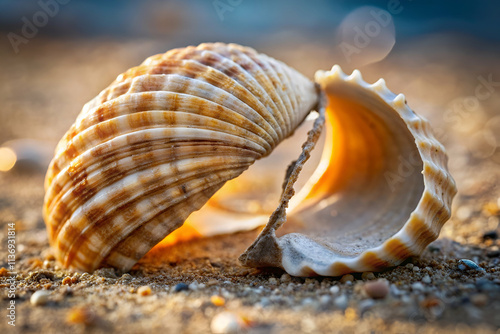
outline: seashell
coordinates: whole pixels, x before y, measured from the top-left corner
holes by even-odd
[[[46,176],[46,194],[44,204],[44,216],[51,244],[56,250],[58,259],[64,266],[89,271],[108,265],[127,271],[156,244],[181,225],[192,212],[199,209],[225,182],[239,175],[255,161],[269,154],[276,146],[293,132],[317,103],[317,91],[314,83],[286,65],[251,49],[232,44],[214,43],[178,49],[146,59],[142,64],[123,73],[94,99],[86,104],[73,125],[59,143]]]
[[[290,203],[288,217],[299,226],[298,233],[289,233],[278,238],[275,231],[286,221],[286,208],[293,193],[293,183],[297,179],[292,170],[279,206],[260,235],[240,258],[241,263],[250,266],[279,266],[294,276],[309,276],[314,275],[337,276],[352,272],[379,271],[384,268],[397,265],[409,257],[419,255],[429,243],[436,239],[442,226],[450,218],[452,197],[457,193],[455,183],[447,169],[447,158],[444,148],[434,137],[427,120],[413,112],[407,104],[403,94],[396,95],[388,90],[383,79],[371,85],[363,81],[358,69],[347,77],[337,64],[329,72],[320,71],[316,72],[316,80],[328,98],[327,111],[327,138],[321,162],[307,184]]]
[[[127,271],[151,248],[172,232],[190,233],[186,226],[207,235],[263,226],[268,216],[216,211],[191,214],[202,207],[227,181],[238,176],[255,161],[270,154],[277,145],[293,133],[313,108],[317,107],[318,116],[298,158],[288,169],[279,205],[256,240],[239,259],[246,266],[276,266],[295,276],[323,275],[335,276],[358,271],[375,271],[398,264],[408,257],[420,254],[426,246],[438,236],[441,227],[450,216],[451,201],[457,189],[446,167],[447,159],[444,148],[433,136],[428,122],[409,109],[404,96],[391,93],[382,79],[371,85],[364,82],[357,70],[347,77],[337,65],[329,72],[317,71],[316,82],[321,88],[319,95],[315,84],[283,63],[248,48],[233,44],[214,43],[173,50],[148,58],[139,66],[126,71],[94,99],[85,105],[74,124],[59,143],[46,176],[44,214],[50,241],[62,265],[90,271],[105,265]],[[320,165],[294,198],[294,185],[320,134],[325,117],[327,137]],[[287,221],[287,232],[279,228]],[[189,223],[178,229],[189,218]]]

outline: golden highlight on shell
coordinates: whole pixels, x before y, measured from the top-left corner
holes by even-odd
[[[203,217],[191,214],[201,208],[226,182],[238,176],[257,160],[269,155],[276,146],[295,131],[314,108],[319,115],[309,133],[300,156],[288,169],[279,205],[256,240],[239,259],[244,266],[277,266],[296,276],[324,275],[337,276],[350,272],[378,270],[399,264],[408,257],[420,254],[429,243],[436,239],[442,226],[450,216],[451,201],[456,192],[455,184],[447,169],[447,158],[443,146],[434,138],[428,122],[409,108],[402,94],[396,95],[388,90],[383,79],[371,85],[363,81],[357,69],[347,77],[337,65],[330,71],[317,71],[315,83],[283,63],[249,48],[234,44],[206,43],[153,56],[122,74],[95,98],[86,104],[74,123],[59,143],[46,175],[44,213],[50,242],[63,266],[91,271],[106,265],[127,271],[152,248],[189,219],[189,227],[200,232],[210,219],[213,234],[265,225],[264,217],[238,218],[230,215]],[[327,136],[320,163],[304,187],[294,196],[294,183],[315,145],[324,124]],[[281,235],[279,229],[288,219],[298,231]]]

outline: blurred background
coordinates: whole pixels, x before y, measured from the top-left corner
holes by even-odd
[[[500,4],[496,1],[424,1],[398,0],[372,1],[322,0],[300,1],[198,0],[146,0],[142,1],[120,0],[40,0],[36,1],[0,0],[0,33],[3,37],[0,46],[0,184],[2,191],[0,204],[5,221],[19,219],[27,215],[33,226],[43,228],[40,212],[43,194],[43,176],[56,144],[75,119],[82,106],[114,80],[118,74],[138,64],[148,56],[174,48],[211,41],[233,42],[250,46],[281,60],[312,78],[316,70],[329,68],[339,63],[347,74],[358,67],[368,83],[383,77],[392,91],[406,94],[409,106],[431,120],[437,137],[446,145],[450,156],[450,167],[459,185],[460,192],[455,205],[455,224],[447,224],[449,234],[459,241],[471,241],[480,231],[498,228],[498,217],[483,216],[483,207],[472,200],[480,195],[484,203],[498,203],[498,173],[500,162]],[[464,224],[468,227],[462,232],[457,232]]]

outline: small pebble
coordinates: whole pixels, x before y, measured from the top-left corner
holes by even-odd
[[[364,290],[367,295],[368,296],[373,299],[381,299],[386,297],[389,292],[389,284],[384,280],[376,280],[378,281],[368,282],[364,285]]]
[[[422,282],[428,284],[430,284],[432,281],[429,275],[425,275],[422,279]]]
[[[148,286],[142,286],[137,289],[137,293],[142,296],[147,296],[151,294],[151,288]]]
[[[405,267],[409,269],[411,269],[415,266],[411,263],[408,263],[408,265],[407,263]]]
[[[199,289],[199,285],[197,281],[195,281],[191,283],[188,286],[189,290],[195,291]]]
[[[363,280],[374,280],[375,278],[375,276],[373,272],[363,272],[361,277],[362,277]]]
[[[183,283],[178,283],[174,288],[174,292],[186,291],[189,290],[189,286],[187,284]]]
[[[129,274],[128,273],[124,273],[121,277],[120,279],[125,282],[131,281],[133,277]]]
[[[498,215],[500,212],[500,207],[496,204],[498,203],[490,202],[483,206],[483,211],[489,215],[491,216],[494,215]]]
[[[288,274],[283,274],[280,279],[281,282],[284,283],[289,283],[291,280],[291,276]]]
[[[412,272],[419,272],[420,270],[421,269],[417,266],[413,266],[412,270],[414,271]]]
[[[486,256],[490,258],[496,257],[500,257],[500,250],[492,250],[487,252]]]
[[[498,234],[496,230],[491,230],[493,231],[488,231],[483,234],[482,239],[485,240],[494,240],[498,238]]]
[[[97,269],[94,273],[94,275],[99,276],[106,278],[117,278],[114,268],[99,268],[101,269]]]
[[[64,285],[71,285],[72,283],[71,277],[68,276],[64,278],[61,283]]]
[[[479,266],[474,262],[470,260],[466,259],[462,259],[458,261],[458,269],[463,270],[461,271],[470,270],[485,271],[484,269]]]
[[[333,286],[330,288],[330,292],[333,294],[337,294],[340,290],[339,286]]]
[[[214,286],[219,284],[219,281],[215,279],[213,279],[209,280],[206,284],[208,286]]]
[[[212,320],[210,326],[212,333],[217,334],[224,334],[237,333],[241,327],[239,323],[238,318],[234,313],[228,312],[223,312],[216,315]]]
[[[334,302],[335,306],[339,308],[340,309],[344,310],[347,308],[348,304],[348,299],[346,295],[342,295],[336,298],[335,298]]]
[[[341,283],[352,282],[354,281],[354,276],[350,274],[346,274],[345,276],[344,274],[340,280]]]
[[[358,306],[359,312],[361,315],[363,314],[375,305],[376,303],[374,300],[370,299],[365,299],[360,302]]]
[[[35,306],[42,306],[47,304],[49,300],[50,292],[46,290],[38,290],[31,295],[30,300],[31,304]]]
[[[71,309],[68,313],[66,317],[66,321],[71,324],[78,324],[91,325],[94,321],[96,317],[94,313],[92,311],[85,307],[76,307]]]
[[[460,220],[466,220],[471,217],[472,212],[470,208],[465,206],[462,206],[458,208],[456,212],[456,217]]]
[[[271,284],[276,285],[278,284],[278,280],[276,278],[272,277],[268,279],[268,282]]]
[[[0,267],[0,277],[6,277],[10,275],[10,273],[6,268],[2,267],[1,269]]]
[[[423,284],[419,282],[416,282],[411,285],[411,286],[414,291],[423,291],[425,288]]]
[[[225,299],[223,297],[216,295],[212,295],[210,299],[212,304],[217,307],[224,306],[225,304]]]
[[[320,297],[319,301],[322,306],[326,306],[330,304],[332,302],[332,298],[331,297],[327,295],[324,295]]]

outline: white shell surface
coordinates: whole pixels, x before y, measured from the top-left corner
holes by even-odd
[[[123,73],[107,88],[85,106],[73,125],[57,146],[55,156],[47,172],[44,217],[52,246],[56,249],[57,257],[64,266],[90,271],[107,264],[123,270],[129,270],[147,251],[182,224],[191,213],[199,209],[227,181],[239,175],[256,160],[267,155],[300,124],[317,102],[317,91],[314,83],[279,61],[258,53],[252,49],[232,44],[208,44],[172,50],[164,54],[150,57],[142,64]]]

